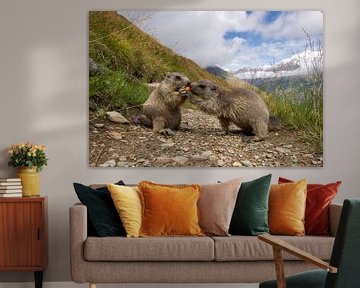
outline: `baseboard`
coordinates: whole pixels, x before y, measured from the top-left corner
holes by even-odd
[[[206,283],[202,284],[98,284],[96,288],[158,288],[258,288],[258,284],[255,283],[251,284],[219,284],[217,283],[213,284],[209,284]],[[87,288],[90,286],[87,284],[78,284],[71,282],[44,282],[43,288]],[[14,283],[16,282],[0,282],[0,288],[34,288],[34,283],[28,282]]]

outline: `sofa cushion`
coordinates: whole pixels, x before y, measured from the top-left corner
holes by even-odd
[[[133,187],[116,185],[109,183],[107,187],[111,194],[112,199],[119,214],[121,220],[126,231],[127,237],[139,237],[139,233],[141,224],[141,218],[142,208],[140,192],[137,187]]]
[[[112,237],[101,238],[95,237],[90,237],[85,241],[84,248],[84,258],[88,261],[214,261],[214,241],[209,237],[193,237],[162,237],[140,238]]]
[[[200,215],[199,224],[201,228],[206,235],[229,236],[228,232],[237,197],[242,180],[242,178],[237,178],[232,180],[221,183],[213,184],[201,185],[201,192],[199,200],[197,204],[198,206]]]
[[[213,237],[215,244],[215,261],[237,261],[260,260],[273,260],[273,251],[271,246],[253,236],[233,236],[229,237]],[[275,236],[321,259],[326,261],[330,260],[331,253],[334,240],[334,237],[308,236],[301,237],[287,236]],[[283,253],[284,260],[298,260],[298,258],[287,253]]]
[[[237,197],[235,207],[233,213],[229,230],[229,233],[233,235],[257,235],[261,233],[269,233],[268,220],[268,209],[269,191],[271,179],[271,174],[270,174],[251,181],[242,183]]]
[[[95,185],[98,187],[91,186],[86,186],[79,183],[74,183],[73,185],[76,193],[79,199],[87,208],[89,227],[89,235],[93,235],[102,237],[111,236],[123,236],[127,234],[119,217],[110,194],[106,186]],[[120,181],[115,184],[120,185],[124,185],[124,181]]]
[[[305,231],[306,235],[313,235],[326,236],[330,235],[329,212],[329,207],[331,202],[335,197],[339,187],[342,181],[338,181],[334,183],[322,184],[307,184],[307,197],[306,201],[305,222]],[[285,178],[279,177],[278,183],[289,183],[294,182],[290,180]]]
[[[305,233],[304,219],[305,215],[307,189],[307,179],[303,179],[293,183],[275,184],[271,185],[269,197],[269,210],[268,221],[270,234],[303,236]]]
[[[144,237],[151,236],[204,236],[198,223],[199,219],[197,204],[200,194],[200,185],[183,185],[179,186],[171,185],[158,184],[147,181],[141,181],[138,186],[141,192],[142,204],[142,215],[140,232],[140,236]]]

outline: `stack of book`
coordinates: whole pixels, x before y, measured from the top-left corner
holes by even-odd
[[[0,178],[0,198],[9,197],[22,197],[22,190],[21,179],[19,178]]]

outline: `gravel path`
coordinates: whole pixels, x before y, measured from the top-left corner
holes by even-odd
[[[184,167],[188,166],[197,167],[323,167],[323,161],[322,154],[315,153],[310,145],[302,140],[296,132],[283,130],[272,132],[266,140],[257,142],[253,140],[254,136],[244,134],[236,127],[231,127],[232,133],[227,135],[223,133],[216,118],[205,114],[197,110],[183,109],[183,118],[180,130],[175,132],[173,136],[165,136],[153,133],[149,128],[131,124],[120,124],[98,118],[90,113],[89,134],[89,166],[94,167]]]

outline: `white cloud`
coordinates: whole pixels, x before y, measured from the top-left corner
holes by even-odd
[[[267,24],[262,21],[266,11],[257,11],[249,15],[244,11],[126,11],[119,12],[146,32],[154,36],[163,44],[172,49],[177,53],[193,60],[201,66],[218,65],[229,70],[233,70],[243,66],[262,66],[272,60],[279,61],[291,55],[292,51],[298,52],[304,49],[305,41],[304,29],[311,35],[322,35],[323,25],[322,14],[318,11],[296,11],[282,14],[274,22]],[[258,45],[248,43],[244,38],[236,37],[225,41],[224,36],[229,31],[236,32],[255,32],[262,36],[265,41]]]

